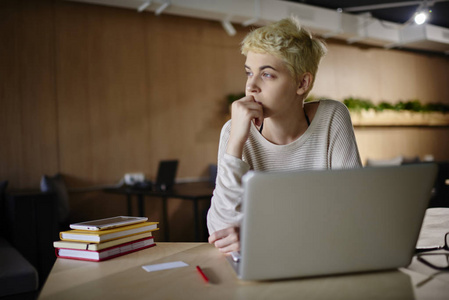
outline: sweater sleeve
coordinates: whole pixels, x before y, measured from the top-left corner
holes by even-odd
[[[230,133],[230,120],[223,127],[221,132],[218,155],[217,174],[215,189],[211,201],[211,206],[208,212],[207,219],[207,223],[209,234],[214,232],[231,226],[240,224],[242,218],[241,205],[243,193],[242,182],[242,176],[249,171],[250,167],[247,163],[240,159],[226,153],[226,149]]]
[[[334,102],[337,106],[331,118],[329,127],[330,133],[329,150],[329,154],[330,167],[333,169],[345,169],[362,167],[362,165],[352,123],[349,112],[345,105],[339,102],[335,101]]]

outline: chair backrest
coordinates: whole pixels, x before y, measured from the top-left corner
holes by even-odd
[[[434,194],[430,203],[430,207],[449,207],[449,162],[438,162],[438,173],[434,188]]]
[[[6,199],[6,194],[5,196],[7,185],[8,185],[8,181],[0,181],[0,236],[5,236],[6,234],[6,207],[5,203]]]
[[[58,219],[59,223],[63,223],[67,221],[69,216],[70,209],[68,192],[62,174],[57,174],[53,176],[42,175],[44,176],[41,178],[40,187],[42,192],[52,192],[57,195]]]
[[[209,182],[214,185],[215,185],[217,174],[217,165],[215,164],[210,164],[209,167]]]

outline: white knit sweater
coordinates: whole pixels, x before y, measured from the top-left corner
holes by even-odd
[[[250,170],[263,171],[286,171],[320,169],[357,168],[362,166],[349,113],[345,105],[340,102],[332,100],[321,100],[311,124],[304,134],[292,143],[285,145],[276,145],[266,140],[258,131],[254,124],[251,127],[249,137],[244,146],[243,153],[243,160],[227,154],[226,150],[231,128],[231,120],[224,125],[221,132],[218,157],[216,185],[207,218],[208,229],[210,234],[221,229],[240,224],[242,218],[241,205],[243,190],[241,182],[242,176]]]

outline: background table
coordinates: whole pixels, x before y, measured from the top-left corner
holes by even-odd
[[[162,191],[146,189],[138,189],[129,187],[115,188],[108,188],[103,190],[107,193],[120,194],[125,195],[128,203],[128,215],[132,215],[131,202],[133,196],[137,197],[138,207],[138,216],[144,216],[145,208],[145,204],[144,197],[156,197],[162,199],[162,215],[164,227],[164,234],[165,241],[170,241],[169,232],[169,222],[167,206],[167,200],[170,198],[189,200],[193,203],[194,219],[195,241],[200,241],[200,224],[202,219],[199,210],[198,204],[200,200],[210,200],[212,196],[214,188],[213,184],[207,181],[202,182],[196,182],[175,184],[172,189],[166,191]]]

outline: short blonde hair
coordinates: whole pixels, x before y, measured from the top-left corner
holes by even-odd
[[[290,17],[252,31],[246,36],[242,42],[241,53],[246,56],[249,51],[257,53],[268,53],[284,61],[287,67],[290,71],[294,79],[297,80],[306,72],[313,74],[313,79],[310,90],[316,75],[321,58],[325,55],[327,51],[325,43],[321,40],[315,37],[305,28],[300,25],[298,20],[294,17]]]

